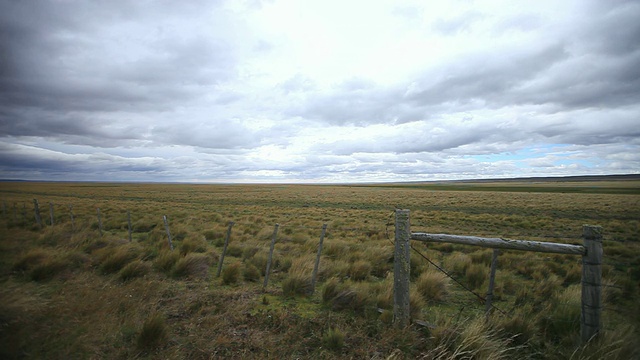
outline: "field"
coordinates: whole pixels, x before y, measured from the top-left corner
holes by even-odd
[[[1,219],[0,224],[0,357],[6,359],[51,358],[178,359],[239,358],[342,358],[511,359],[622,359],[639,358],[640,318],[640,180],[621,181],[434,183],[343,185],[222,185],[0,182]],[[502,250],[498,260],[493,314],[485,321],[484,302],[492,250],[459,245],[415,243],[411,256],[411,309],[414,325],[403,329],[392,325],[393,215],[396,208],[411,209],[411,231],[482,236],[581,244],[582,224],[601,225],[604,232],[604,294],[603,329],[600,337],[585,345],[579,342],[581,257]],[[315,292],[310,295],[310,282],[323,224],[327,224]],[[268,285],[262,287],[275,224],[279,224]],[[216,275],[230,221],[233,225],[221,274]],[[171,252],[162,217],[166,214],[175,249]],[[35,224],[33,198],[39,202],[43,226]],[[127,211],[131,215],[133,241],[129,241]],[[50,202],[53,207],[53,226],[50,219]],[[431,262],[449,273],[445,276]]]

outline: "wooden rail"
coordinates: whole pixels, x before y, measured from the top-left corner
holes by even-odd
[[[488,238],[443,234],[411,233],[410,228],[410,211],[405,209],[397,209],[395,219],[394,289],[394,323],[402,327],[408,325],[410,321],[409,295],[410,261],[409,253],[410,245],[410,240],[429,242],[451,243],[501,249],[577,255],[582,256],[582,289],[581,338],[585,343],[597,336],[601,329],[602,291],[601,279],[602,247],[602,228],[598,226],[583,225],[583,245],[575,245],[555,243],[497,238]]]

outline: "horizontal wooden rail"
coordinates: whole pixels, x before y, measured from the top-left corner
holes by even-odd
[[[466,236],[443,234],[415,233],[411,233],[411,240],[427,242],[454,243],[458,244],[471,245],[490,248],[507,249],[526,251],[567,254],[576,255],[585,255],[586,251],[585,247],[581,245],[575,245],[545,242],[522,240],[517,240],[498,238],[486,238],[471,236]]]

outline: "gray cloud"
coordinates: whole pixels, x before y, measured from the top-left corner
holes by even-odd
[[[331,38],[322,16],[311,17],[305,28],[319,50],[314,60],[298,47],[299,37],[260,17],[263,12],[273,11],[274,1],[233,4],[204,1],[183,3],[159,1],[145,2],[116,1],[102,2],[16,1],[0,0],[0,176],[5,178],[98,180],[106,178],[138,180],[315,181],[405,180],[518,175],[635,172],[640,170],[638,116],[640,112],[640,5],[637,1],[582,1],[561,16],[548,9],[539,12],[533,7],[511,12],[474,9],[430,17],[418,4],[389,8],[388,33],[397,36],[391,49],[378,50],[375,35],[358,43],[339,43],[342,38]],[[350,59],[368,50],[382,58],[364,59],[393,68],[401,57],[422,56],[426,63],[404,72],[410,75],[391,80],[349,72],[359,70]],[[402,54],[404,41],[426,49]],[[439,52],[453,43],[461,46],[439,60]],[[294,12],[276,20],[285,22],[295,18]],[[326,74],[338,79],[329,84],[322,76]],[[483,42],[465,47],[464,39]],[[349,74],[338,78],[330,69]],[[548,153],[549,143],[559,148]],[[336,54],[344,57],[344,70]],[[365,22],[353,28],[369,28]]]

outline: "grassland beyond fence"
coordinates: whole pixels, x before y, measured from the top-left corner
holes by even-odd
[[[640,322],[640,181],[593,183],[581,182],[556,184],[389,184],[360,186],[344,185],[224,185],[0,182],[1,217],[0,222],[0,357],[5,358],[328,358],[462,358],[464,353],[475,358],[624,359],[637,357]],[[411,231],[525,239],[580,244],[583,224],[600,225],[604,231],[604,288],[603,337],[583,347],[580,343],[580,261],[572,256],[504,251],[499,257],[492,304],[504,311],[485,322],[484,305],[420,257],[411,255],[411,317],[435,326],[398,329],[392,326],[393,213],[395,208],[411,208]],[[480,294],[486,291],[492,251],[450,244],[419,244],[420,251],[466,286]],[[315,293],[308,294],[323,224],[327,224]],[[262,287],[275,224],[279,224],[268,287]],[[230,221],[234,223],[220,277],[216,276]],[[166,215],[176,250],[170,252],[162,216]],[[39,201],[42,229],[35,223],[33,199]],[[129,242],[127,213],[131,216],[132,238]],[[101,226],[95,209],[100,208]]]

